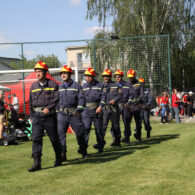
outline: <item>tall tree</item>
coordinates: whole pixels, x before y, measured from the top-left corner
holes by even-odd
[[[151,35],[157,35],[171,33],[171,47],[173,50],[177,49],[181,50],[181,43],[185,49],[186,43],[192,41],[194,34],[193,30],[194,24],[194,12],[195,4],[193,0],[166,0],[168,1],[160,0],[136,0],[109,0],[105,1],[97,0],[88,0],[87,4],[88,8],[87,17],[89,19],[93,19],[94,17],[98,17],[99,23],[104,26],[106,25],[106,21],[110,16],[113,20],[112,25],[113,29],[113,33],[119,36],[128,36]],[[153,57],[151,59],[151,53],[146,52],[144,51],[148,51],[148,47],[151,47],[151,43],[143,42],[143,44],[138,46],[143,49],[139,50],[144,57],[148,72],[148,76],[151,87],[154,82],[154,78],[150,77],[153,75],[156,68],[155,61]],[[155,56],[156,51],[159,44],[160,39],[157,38],[153,43],[152,56]]]

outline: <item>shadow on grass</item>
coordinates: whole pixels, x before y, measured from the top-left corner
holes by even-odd
[[[179,138],[180,134],[166,134],[168,135],[164,135],[152,136],[151,138],[142,140],[142,141],[141,143],[135,142],[132,144],[137,145],[146,145],[144,144],[150,145],[155,144],[159,144],[164,141],[169,141],[167,140]]]
[[[118,147],[106,148],[103,153],[97,153],[89,154],[87,159],[78,158],[70,160],[69,160],[62,165],[63,166],[71,165],[76,164],[94,163],[95,164],[103,163],[111,161],[116,160],[121,157],[124,156],[133,154],[137,150],[146,149],[150,147],[150,145],[156,144],[160,144],[161,142],[171,140],[169,139],[174,139],[179,138],[180,134],[173,134],[169,135],[164,135],[154,136],[148,139],[144,139],[141,143],[137,142],[132,142],[131,145],[123,145],[120,147]],[[52,167],[48,167],[41,169],[44,170],[54,168],[53,166]]]

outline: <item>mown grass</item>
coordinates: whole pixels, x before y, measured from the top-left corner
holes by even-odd
[[[31,149],[32,142],[22,142],[16,146],[4,146],[0,147],[0,194],[73,194],[77,195],[96,194],[171,194],[195,194],[195,124],[176,124],[160,125],[159,122],[152,121],[153,130],[151,139],[143,139],[143,143],[137,143],[133,137],[131,137],[131,146],[123,145],[119,148],[113,148],[109,146],[112,140],[111,136],[108,128],[106,138],[107,142],[105,152],[101,154],[97,154],[95,149],[92,146],[95,141],[94,131],[91,132],[89,151],[89,159],[83,160],[77,152],[78,147],[74,134],[68,134],[68,154],[67,152],[68,161],[62,164],[64,166],[53,168],[54,154],[48,137],[44,137],[44,144],[42,162],[43,170],[34,173],[30,173],[26,170],[32,165],[32,159],[30,159]],[[144,130],[142,130],[144,138],[146,136]]]

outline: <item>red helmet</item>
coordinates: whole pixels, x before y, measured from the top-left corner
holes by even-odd
[[[37,69],[42,69],[48,71],[48,67],[46,63],[41,61],[40,61],[36,64],[35,65],[34,70]]]
[[[89,68],[85,70],[84,75],[88,76],[86,75],[90,76],[94,76],[95,78],[96,74],[96,73],[94,69],[93,68]]]
[[[127,77],[135,77],[136,75],[136,73],[134,69],[130,69],[127,73]]]
[[[117,75],[121,75],[123,78],[124,74],[121,70],[117,69],[115,73],[114,72],[114,76]]]
[[[61,68],[60,73],[65,72],[71,73],[71,75],[73,71],[72,70],[70,66],[65,65]]]
[[[145,83],[145,81],[141,76],[138,80],[140,81],[138,82]]]
[[[102,76],[111,76],[112,78],[112,72],[110,70],[106,69],[105,69],[102,74]]]

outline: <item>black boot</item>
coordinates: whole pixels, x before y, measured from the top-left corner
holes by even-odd
[[[85,149],[81,149],[81,147],[78,151],[78,153],[82,154],[82,158],[87,159],[88,157],[87,152],[87,148]]]
[[[99,145],[97,144],[95,144],[93,145],[94,149],[98,149],[99,151]],[[103,141],[103,149],[106,144],[106,141]]]
[[[118,138],[114,138],[113,142],[109,145],[111,146],[115,146],[117,147],[121,146],[120,143],[120,137],[116,137]]]
[[[141,142],[142,141],[141,137],[139,137],[135,132],[134,137],[135,137],[137,141]]]
[[[62,161],[61,158],[57,158],[55,162],[54,161],[54,166],[57,167],[62,165]]]
[[[102,153],[105,145],[107,143],[105,141],[101,141],[100,143],[99,141],[98,148],[98,153]]]
[[[150,138],[150,131],[147,131],[147,138]]]
[[[29,172],[34,172],[40,170],[41,170],[41,157],[34,156],[33,159],[34,157],[34,163],[31,168],[28,169]]]
[[[67,161],[66,152],[66,150],[64,150],[63,152],[62,150],[61,158],[62,162],[63,162]]]
[[[95,144],[93,145],[94,149],[98,149],[98,144]]]
[[[123,142],[127,144],[130,144],[130,139],[126,137],[125,137],[121,139],[121,142]]]
[[[62,164],[62,159],[61,154],[56,154],[56,162],[55,160],[54,165],[55,167],[63,165]]]

